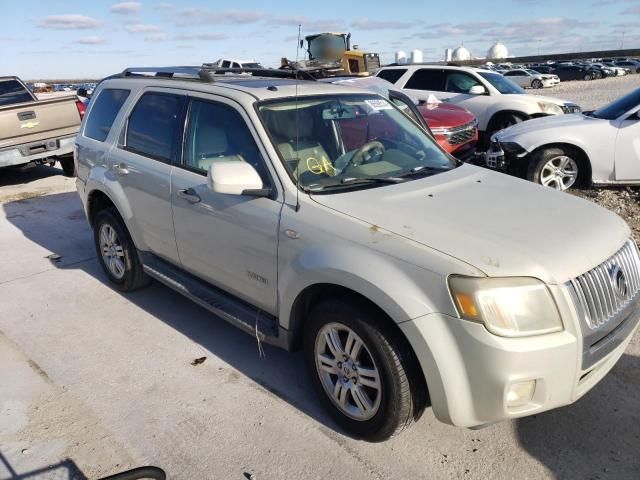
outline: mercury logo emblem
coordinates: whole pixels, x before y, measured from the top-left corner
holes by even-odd
[[[613,289],[615,293],[619,300],[626,300],[628,295],[628,288],[625,274],[624,273],[619,265],[614,265],[610,270],[610,278]]]

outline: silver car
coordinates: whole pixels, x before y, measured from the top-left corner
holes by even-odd
[[[482,168],[458,162],[441,150],[428,134],[388,99],[358,89],[295,79],[296,72],[253,71],[251,75],[221,74],[205,69],[183,67],[171,69],[131,69],[102,82],[97,88],[76,141],[77,187],[95,236],[95,244],[103,271],[116,288],[127,291],[145,286],[153,277],[264,342],[292,350],[303,349],[318,396],[342,430],[371,441],[382,441],[408,427],[429,405],[440,421],[469,428],[537,413],[574,402],[599,382],[620,358],[640,320],[640,256],[626,224],[614,214],[585,201]]]

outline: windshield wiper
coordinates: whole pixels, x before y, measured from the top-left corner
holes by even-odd
[[[403,178],[422,175],[430,175],[450,170],[452,169],[449,167],[437,167],[421,166],[417,166],[406,172],[402,174],[398,175],[398,178]]]
[[[340,183],[320,184],[314,184],[303,187],[303,190],[308,193],[313,193],[335,188],[345,188],[349,186],[364,184],[395,184],[403,182],[405,178],[393,177],[349,177],[341,179]]]

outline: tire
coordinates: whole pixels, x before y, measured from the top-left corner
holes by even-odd
[[[543,82],[539,79],[534,79],[532,82],[531,87],[535,89],[541,89],[544,87]]]
[[[497,132],[512,125],[523,122],[525,119],[517,114],[509,113],[500,113],[491,119],[487,129],[480,142],[480,147],[484,149],[488,148],[490,141],[492,135]]]
[[[403,431],[419,418],[427,403],[427,390],[416,358],[406,340],[386,322],[382,315],[364,302],[335,299],[321,302],[311,310],[305,330],[304,348],[306,360],[317,392],[326,409],[339,426],[351,435],[373,442],[383,441]],[[356,347],[349,349],[349,338],[354,339],[352,347],[361,343],[358,354],[341,357],[347,349],[354,353]],[[377,378],[379,388],[371,387]],[[329,342],[328,338],[338,338],[337,342]],[[330,393],[337,392],[335,401]],[[358,406],[367,405],[368,409]]]
[[[76,171],[75,164],[73,156],[68,156],[66,157],[62,157],[58,159],[61,165],[63,171],[63,175],[67,177],[76,177]]]
[[[592,75],[589,73],[587,73],[583,78],[584,81],[589,81],[593,79]]]
[[[136,248],[122,220],[115,207],[109,207],[97,213],[94,224],[94,242],[100,265],[112,284],[121,291],[133,291],[149,284],[150,278],[145,274]],[[103,248],[109,248],[109,253],[103,253]]]
[[[527,175],[527,179],[536,183],[563,191],[587,184],[587,169],[582,157],[577,151],[568,147],[554,147],[552,148],[543,148],[536,151],[531,155],[531,160],[528,166]]]

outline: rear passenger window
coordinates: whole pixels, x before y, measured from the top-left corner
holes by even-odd
[[[389,69],[387,70],[383,70],[378,72],[376,76],[394,84],[406,73],[407,69]]]
[[[446,92],[459,93],[468,93],[473,86],[482,85],[477,79],[467,73],[455,71],[450,71],[447,75],[445,90]]]
[[[129,118],[126,137],[126,149],[158,160],[171,162],[176,156],[179,140],[179,126],[186,97],[170,94],[152,92],[144,94],[134,108]]]
[[[231,107],[223,104],[199,100],[193,100],[189,111],[183,159],[185,168],[199,173],[206,174],[211,164],[216,162],[227,161],[247,162],[253,166],[261,176],[264,184],[268,184],[268,178],[263,160],[258,148],[245,122],[239,113]]]
[[[423,90],[444,91],[444,83],[445,76],[443,70],[431,69],[421,69],[416,71],[408,81],[404,88]]]
[[[106,140],[112,125],[122,106],[130,94],[130,90],[124,89],[103,89],[97,97],[91,100],[92,106],[84,127],[84,136],[97,140],[102,142]]]

